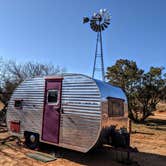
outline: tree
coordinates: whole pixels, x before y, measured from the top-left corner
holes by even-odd
[[[17,63],[13,61],[9,61],[6,65],[5,70],[7,71],[7,75],[11,77],[10,78],[18,81],[19,82],[20,82],[28,78],[31,78],[39,76],[45,76],[59,74],[64,72],[65,71],[62,67],[62,69],[58,66],[56,67],[50,64],[44,64],[38,63],[28,62],[24,64],[17,64]]]
[[[4,84],[3,89],[1,88],[0,96],[0,100],[7,106],[9,100],[12,94],[12,93],[16,87],[17,87],[19,83],[14,81],[10,82],[12,81],[6,80]]]
[[[164,69],[165,68],[159,67],[151,67],[149,71],[142,76],[137,87],[136,86],[137,92],[136,97],[139,104],[140,106],[141,104],[141,116],[139,120],[140,121],[144,121],[148,116],[152,115],[155,110],[158,103],[165,98],[166,81],[165,80],[163,77],[162,73]]]
[[[40,76],[46,76],[50,75],[61,74],[65,72],[65,70],[64,68],[56,67],[50,64],[45,64],[29,62],[22,64],[17,64],[16,62],[12,61],[7,61],[9,62],[4,62],[0,63],[2,65],[0,79],[1,77],[1,92],[0,99],[5,103],[7,103],[10,98],[11,95],[15,88],[23,81],[28,78],[30,78]]]
[[[156,110],[156,106],[157,104],[160,100],[165,98],[166,94],[165,95],[166,89],[166,79],[165,79],[163,74],[162,73],[164,69],[164,68],[155,67],[151,67],[149,71],[145,74],[143,70],[138,68],[135,62],[127,60],[119,59],[121,60],[117,60],[116,64],[111,67],[108,67],[106,76],[109,80],[110,83],[121,88],[127,96],[128,104],[129,118],[136,122],[142,122]]]

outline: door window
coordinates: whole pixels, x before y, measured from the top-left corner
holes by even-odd
[[[48,90],[47,97],[47,103],[51,105],[52,104],[56,104],[54,105],[58,104],[58,90]]]

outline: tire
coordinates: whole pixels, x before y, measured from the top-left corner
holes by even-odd
[[[39,134],[31,132],[26,131],[24,132],[25,144],[28,148],[33,150],[39,147]]]

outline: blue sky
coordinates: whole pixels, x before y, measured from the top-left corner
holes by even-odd
[[[136,61],[138,66],[146,70],[151,66],[162,66],[166,67],[166,0],[0,0],[0,56],[7,60],[11,59],[20,63],[28,61],[35,61],[43,63],[51,63],[66,68],[68,72],[76,72],[91,75],[92,71],[94,56],[96,37],[96,33],[91,30],[88,24],[82,24],[82,16],[90,16],[101,8],[105,8],[110,11],[112,18],[109,28],[103,32],[103,37],[104,57],[105,67],[113,65],[117,59],[123,58]]]

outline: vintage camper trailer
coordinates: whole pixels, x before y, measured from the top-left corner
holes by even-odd
[[[14,92],[8,105],[7,116],[7,125],[11,134],[25,139],[25,143],[29,148],[34,149],[37,147],[39,142],[42,142],[79,151],[83,152],[87,152],[94,147],[101,144],[110,144],[114,146],[129,146],[129,135],[126,130],[128,118],[124,116],[124,110],[126,98],[122,90],[109,84],[108,83],[93,79],[87,76],[80,74],[65,74],[62,76],[57,76],[34,78],[22,82]]]

